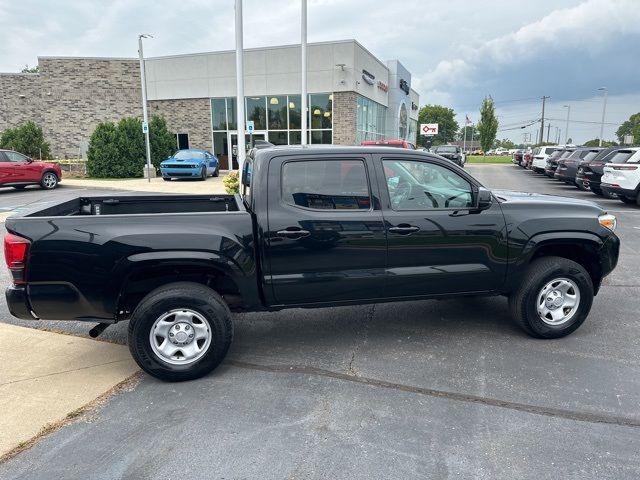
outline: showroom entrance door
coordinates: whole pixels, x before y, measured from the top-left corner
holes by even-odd
[[[231,146],[230,151],[231,155],[230,156],[232,160],[232,164],[224,168],[225,166],[221,164],[221,169],[226,170],[238,170],[237,149],[237,135],[238,137],[237,131],[233,131],[228,133],[228,137],[227,144]],[[254,132],[252,137],[253,141],[258,140],[266,140],[266,132],[261,131],[259,132]],[[250,142],[250,138],[249,134],[245,134],[245,145],[248,151],[251,147]]]

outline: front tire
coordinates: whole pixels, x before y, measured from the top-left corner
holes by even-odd
[[[233,337],[233,326],[229,309],[221,296],[211,289],[200,284],[188,282],[177,282],[159,288],[148,294],[136,308],[130,320],[128,331],[128,342],[130,351],[135,361],[144,371],[161,380],[168,381],[183,381],[199,378],[213,371],[222,361],[226,355]]]
[[[206,167],[204,165],[201,170],[200,179],[202,181],[206,181],[207,177]]]
[[[164,181],[170,181],[172,180],[171,177],[162,177]]]
[[[580,264],[561,257],[542,257],[532,262],[520,286],[509,298],[509,307],[513,321],[532,337],[548,339],[563,337],[573,332],[584,322],[590,311],[594,294],[593,283],[588,273]]]
[[[45,172],[41,180],[40,184],[42,188],[47,190],[51,190],[56,188],[58,184],[58,178],[56,174],[52,172]]]
[[[218,177],[219,175],[219,165],[217,165],[215,170],[212,176],[214,177]]]

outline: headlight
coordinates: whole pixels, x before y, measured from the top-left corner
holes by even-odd
[[[612,231],[615,231],[617,224],[616,218],[614,215],[608,214],[603,214],[598,217],[599,222],[603,227],[607,228]]]

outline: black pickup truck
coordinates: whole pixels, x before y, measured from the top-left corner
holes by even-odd
[[[554,339],[571,333],[585,321],[603,278],[615,268],[620,242],[614,233],[615,219],[594,203],[544,195],[488,190],[454,163],[424,152],[382,147],[309,146],[269,148],[257,151],[246,163],[241,195],[143,196],[81,197],[39,210],[28,211],[6,219],[5,255],[14,283],[5,293],[11,313],[18,318],[99,322],[92,331],[95,336],[110,324],[129,319],[129,347],[137,363],[148,373],[165,380],[187,380],[212,371],[223,359],[232,340],[233,329],[230,311],[276,310],[294,307],[308,308],[470,295],[507,295],[513,319],[531,336]]]

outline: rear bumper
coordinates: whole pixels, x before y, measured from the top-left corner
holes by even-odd
[[[32,312],[28,299],[27,289],[23,286],[15,286],[15,285],[7,288],[5,292],[6,301],[11,315],[17,318],[28,320],[38,319]]]
[[[601,183],[600,188],[607,193],[611,193],[631,198],[635,198],[637,194],[637,190],[633,189],[626,189],[619,186],[615,186],[611,184]]]

